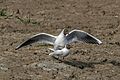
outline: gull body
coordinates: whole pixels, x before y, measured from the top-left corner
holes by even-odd
[[[46,33],[40,33],[32,36],[28,39],[24,41],[19,45],[15,48],[18,49],[24,46],[29,45],[36,42],[44,43],[53,45],[54,46],[54,50],[59,50],[63,48],[64,50],[65,45],[66,45],[73,42],[80,41],[88,43],[97,44],[101,44],[102,42],[98,39],[90,34],[84,31],[80,30],[76,30],[76,29],[71,31],[67,34],[65,36],[64,31],[65,30],[64,28],[58,36],[56,36]]]
[[[69,49],[66,48],[66,45],[65,47],[59,50],[55,50],[51,48],[48,48],[52,51],[54,51],[48,55],[59,58],[60,57],[64,58],[65,57],[69,55]]]
[[[62,31],[57,37],[54,44],[54,50],[62,49],[66,44],[67,42],[66,36],[64,34],[64,28]]]

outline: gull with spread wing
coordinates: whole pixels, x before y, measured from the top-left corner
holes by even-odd
[[[56,36],[46,33],[40,33],[32,36],[28,39],[24,41],[19,45],[15,48],[18,49],[24,46],[29,45],[36,42],[44,43],[53,45],[54,46],[54,50],[59,50],[64,49],[65,45],[69,44],[76,41],[82,41],[88,43],[97,44],[101,44],[102,43],[99,39],[84,31],[75,29],[75,30],[70,31],[69,33],[65,35],[64,32],[65,29],[64,28],[58,36]]]

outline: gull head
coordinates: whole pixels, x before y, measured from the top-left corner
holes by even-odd
[[[66,32],[65,30],[67,29],[64,28],[61,32],[60,34],[62,34],[66,35],[65,31]]]

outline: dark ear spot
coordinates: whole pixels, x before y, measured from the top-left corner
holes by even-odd
[[[67,48],[70,49],[72,47],[69,45],[67,45]]]
[[[64,32],[65,35],[69,33],[67,29],[65,29]]]

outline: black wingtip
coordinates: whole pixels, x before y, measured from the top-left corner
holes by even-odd
[[[15,50],[18,50],[20,48],[15,48]]]
[[[17,50],[22,46],[18,46],[14,49]]]
[[[20,49],[16,47],[15,50],[16,50]]]

